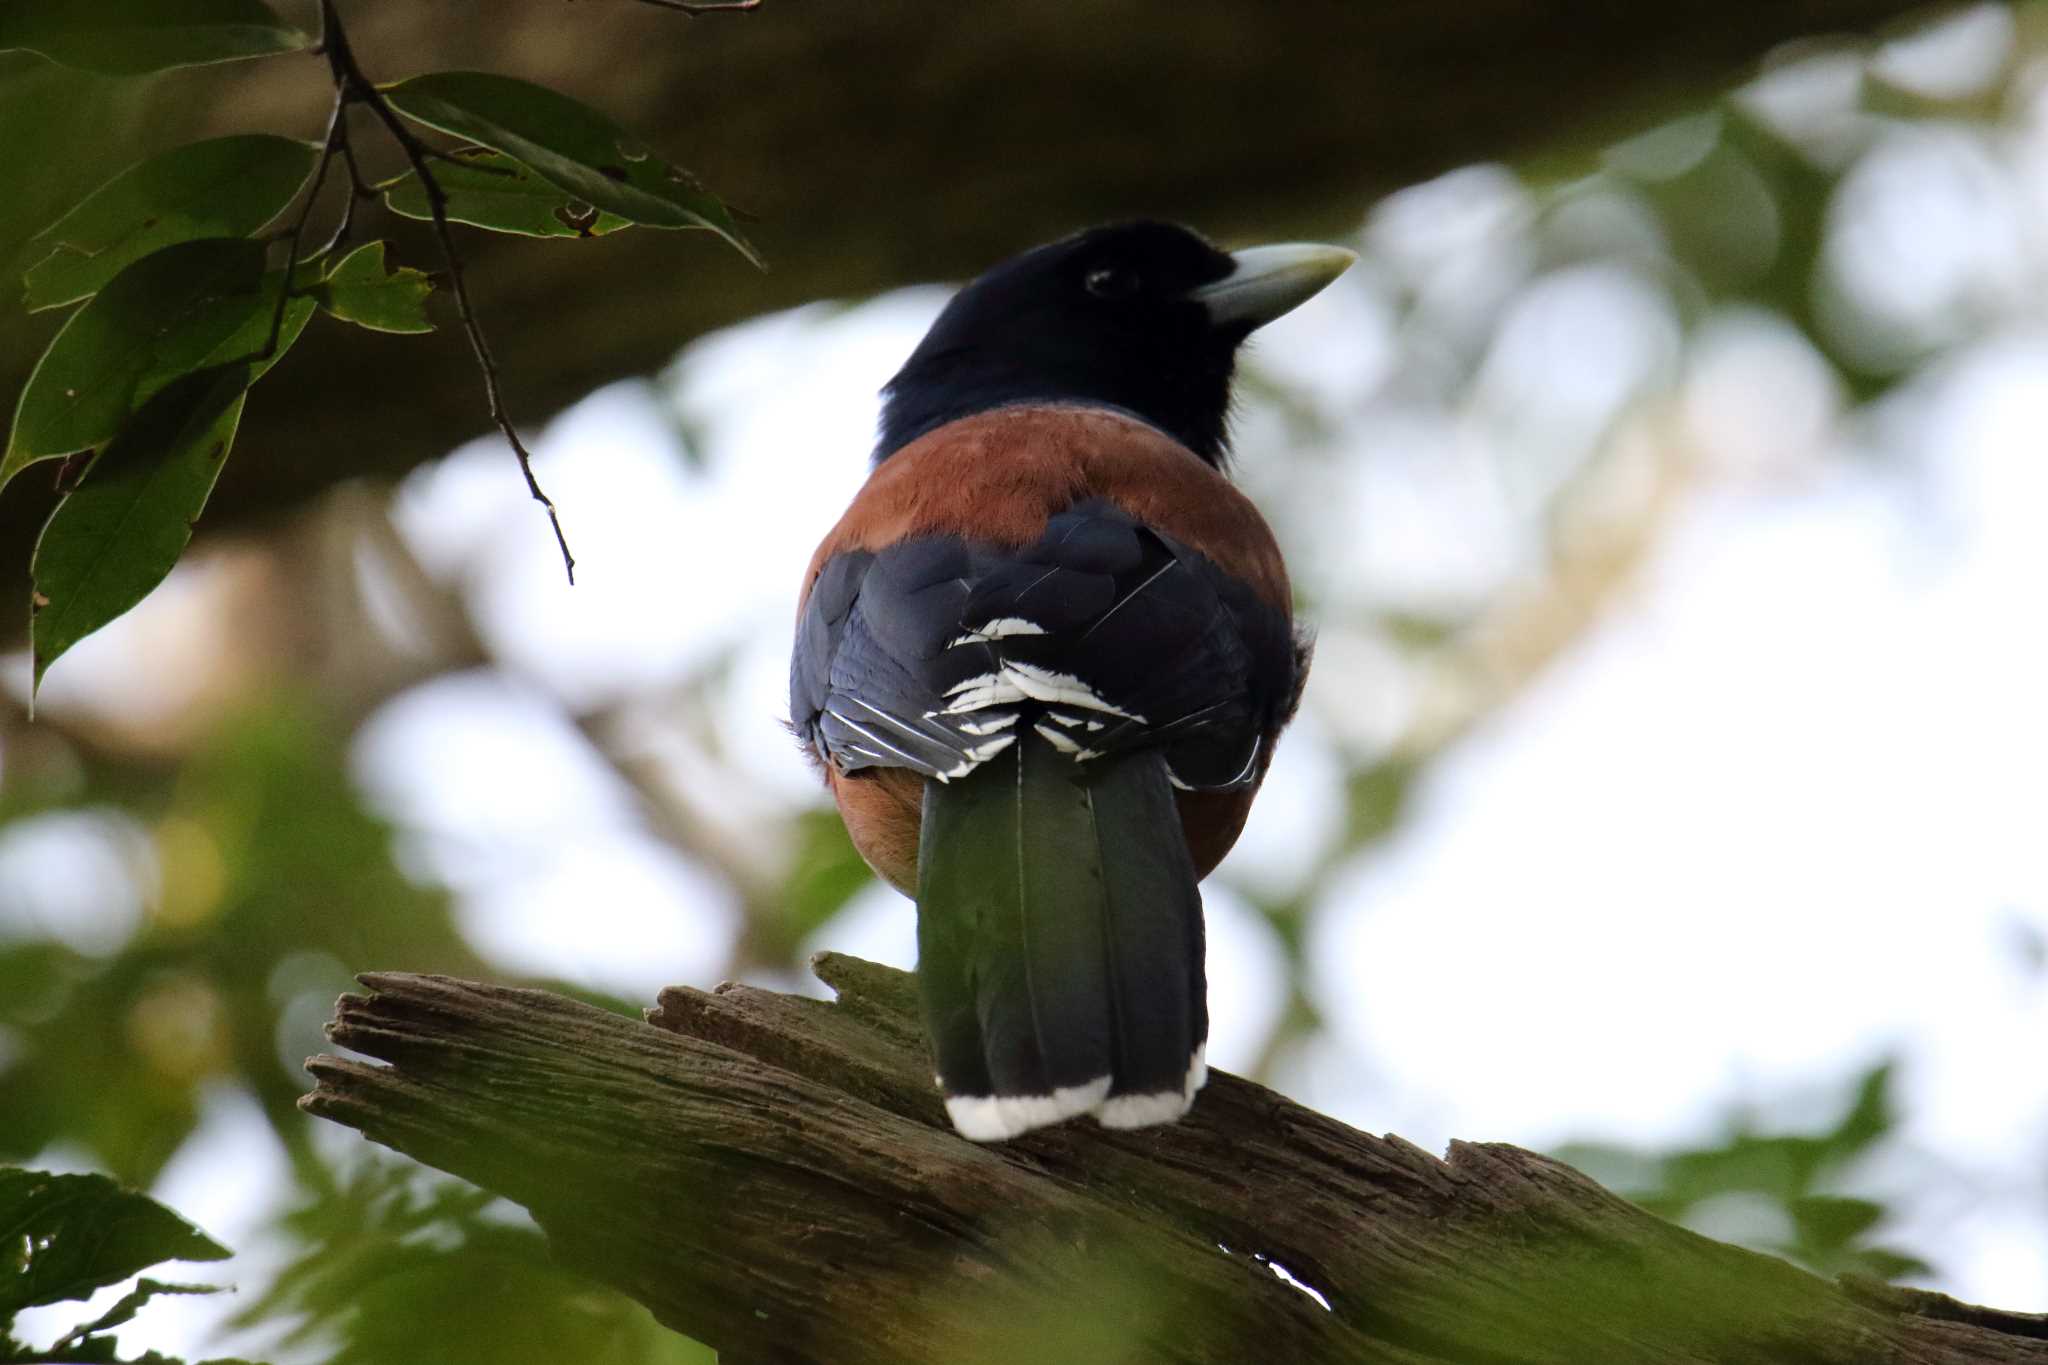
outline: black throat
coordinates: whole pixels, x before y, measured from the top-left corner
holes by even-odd
[[[973,364],[904,370],[885,392],[874,459],[877,464],[926,433],[961,418],[1010,406],[1070,406],[1104,408],[1123,412],[1165,432],[1211,465],[1221,468],[1227,463],[1230,366],[1204,384],[1183,375],[1177,392],[1148,393],[1140,386],[1053,384],[1040,375],[982,372]]]

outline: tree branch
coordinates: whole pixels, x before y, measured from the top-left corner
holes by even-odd
[[[929,1072],[908,975],[828,953],[816,969],[840,994],[836,1004],[740,986],[666,990],[646,1025],[544,993],[407,974],[364,977],[372,995],[343,997],[330,1036],[368,1061],[317,1057],[305,1109],[515,1200],[535,1214],[562,1260],[644,1302],[660,1320],[743,1362],[948,1362],[1107,1359],[1199,1365],[1257,1360],[1536,1365],[1739,1360],[1751,1365],[2048,1363],[2048,1343],[2006,1329],[1998,1314],[1930,1316],[1916,1302],[1852,1293],[1769,1257],[1712,1242],[1647,1215],[1554,1161],[1507,1145],[1456,1143],[1441,1161],[1397,1139],[1364,1135],[1233,1076],[1216,1074],[1185,1122],[1124,1134],[1075,1123],[995,1147],[967,1143],[948,1130]]]
[[[758,9],[762,0],[639,0],[644,4],[684,14],[692,18],[715,13],[742,13]]]

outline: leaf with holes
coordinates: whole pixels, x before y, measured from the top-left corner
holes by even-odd
[[[249,364],[234,364],[183,376],[146,403],[94,461],[81,485],[65,496],[44,527],[32,560],[32,689],[68,648],[139,603],[170,571],[185,547],[231,447],[252,375]]]
[[[130,263],[170,245],[198,239],[247,237],[270,222],[290,204],[316,167],[319,145],[283,137],[251,134],[218,138],[182,146],[129,167],[28,242],[28,252],[42,256],[25,274],[26,306],[32,311],[69,304],[94,294]]]
[[[504,233],[544,237],[597,237],[632,225],[628,219],[601,211],[553,185],[520,162],[486,148],[469,147],[451,153],[452,160],[434,165],[433,175],[446,197],[446,214],[449,220]],[[429,222],[434,215],[426,193],[415,172],[408,172],[381,185],[387,206],[400,215]]]
[[[8,448],[0,463],[0,487],[28,464],[93,448],[110,440],[129,414],[177,377],[218,364],[253,358],[268,342],[282,272],[264,273],[264,244],[246,239],[205,239],[166,247],[128,266],[68,320],[38,363],[20,397]],[[282,355],[313,306],[311,299],[295,299],[286,307],[286,327],[273,354],[255,365],[257,375]]]
[[[338,263],[313,290],[319,306],[333,316],[373,330],[411,335],[434,330],[424,311],[425,301],[436,285],[424,272],[404,266],[387,272],[384,261],[385,242],[377,241],[363,245]]]
[[[726,206],[696,183],[692,176],[657,156],[604,115],[571,98],[526,81],[482,72],[445,72],[420,76],[380,89],[393,108],[422,125],[490,147],[526,165],[558,189],[599,210],[642,225],[669,228],[703,228],[717,233],[759,266],[760,260],[741,236]]]
[[[13,1168],[0,1168],[0,1246],[9,1250],[0,1263],[0,1323],[24,1308],[89,1297],[96,1291],[166,1260],[213,1261],[232,1254],[164,1206],[99,1175],[57,1175]]]
[[[8,0],[0,5],[0,50],[28,49],[66,66],[111,75],[129,75],[181,66],[220,62],[301,49],[310,44],[307,35],[283,21],[263,0]]]

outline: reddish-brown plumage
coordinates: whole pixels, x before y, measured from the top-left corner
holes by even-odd
[[[1036,541],[1052,516],[1086,497],[1104,497],[1144,523],[1205,555],[1291,619],[1289,582],[1279,548],[1255,506],[1216,470],[1172,438],[1138,420],[1101,409],[1013,406],[948,423],[903,447],[878,468],[815,553],[804,580],[799,612],[823,566],[835,554],[880,549],[918,535],[949,535],[1020,547]],[[826,778],[856,849],[878,873],[908,895],[915,891],[924,779],[909,770],[872,768],[842,775],[826,763]],[[1241,791],[1177,793],[1181,825],[1199,878],[1207,876],[1237,841],[1253,801],[1256,786]],[[1260,778],[1274,735],[1261,750]]]
[[[1258,510],[1223,475],[1169,436],[1135,419],[1103,409],[1011,406],[948,423],[901,448],[878,468],[812,557],[803,587],[805,599],[823,564],[836,553],[877,549],[919,535],[956,535],[1020,548],[1039,538],[1051,516],[1087,496],[1103,497],[1145,523],[1202,553],[1284,613],[1290,610],[1290,589],[1279,549]]]
[[[904,894],[914,896],[925,777],[907,769],[867,768],[851,774],[842,774],[829,763],[823,764],[827,781],[852,842],[867,864]]]

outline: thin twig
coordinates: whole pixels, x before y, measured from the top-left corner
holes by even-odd
[[[450,284],[462,323],[483,375],[491,419],[513,449],[531,497],[545,508],[572,585],[575,561],[566,540],[554,501],[542,490],[533,471],[531,455],[504,412],[498,365],[478,322],[469,297],[462,264],[447,217],[447,196],[428,166],[431,160],[446,157],[414,135],[358,66],[332,0],[321,0],[323,31],[322,44],[342,100],[362,104],[376,116],[404,152],[427,197],[434,228],[449,269]]]
[[[350,174],[352,193],[358,199],[371,199],[379,196],[380,191],[366,180],[357,161],[351,141],[344,135],[340,150]]]
[[[725,12],[747,12],[758,8],[763,0],[639,0],[645,4],[682,13],[694,18],[706,14]]]
[[[353,231],[356,211],[362,195],[352,189],[345,199],[340,218],[334,230],[320,249],[309,259],[318,260],[330,256],[347,243]],[[343,150],[348,148],[344,139]]]
[[[347,148],[346,112],[349,96],[345,90],[337,86],[335,99],[319,159],[302,207],[287,236],[286,266],[265,345],[250,360],[259,361],[268,359],[276,353],[289,300],[292,296],[304,233],[317,202],[336,152]]]
[[[315,256],[320,257],[331,255],[351,238],[357,210],[362,201],[379,198],[379,191],[367,183],[357,162],[344,120],[341,127],[337,149],[349,173],[350,190],[345,202],[340,220],[328,241]]]

